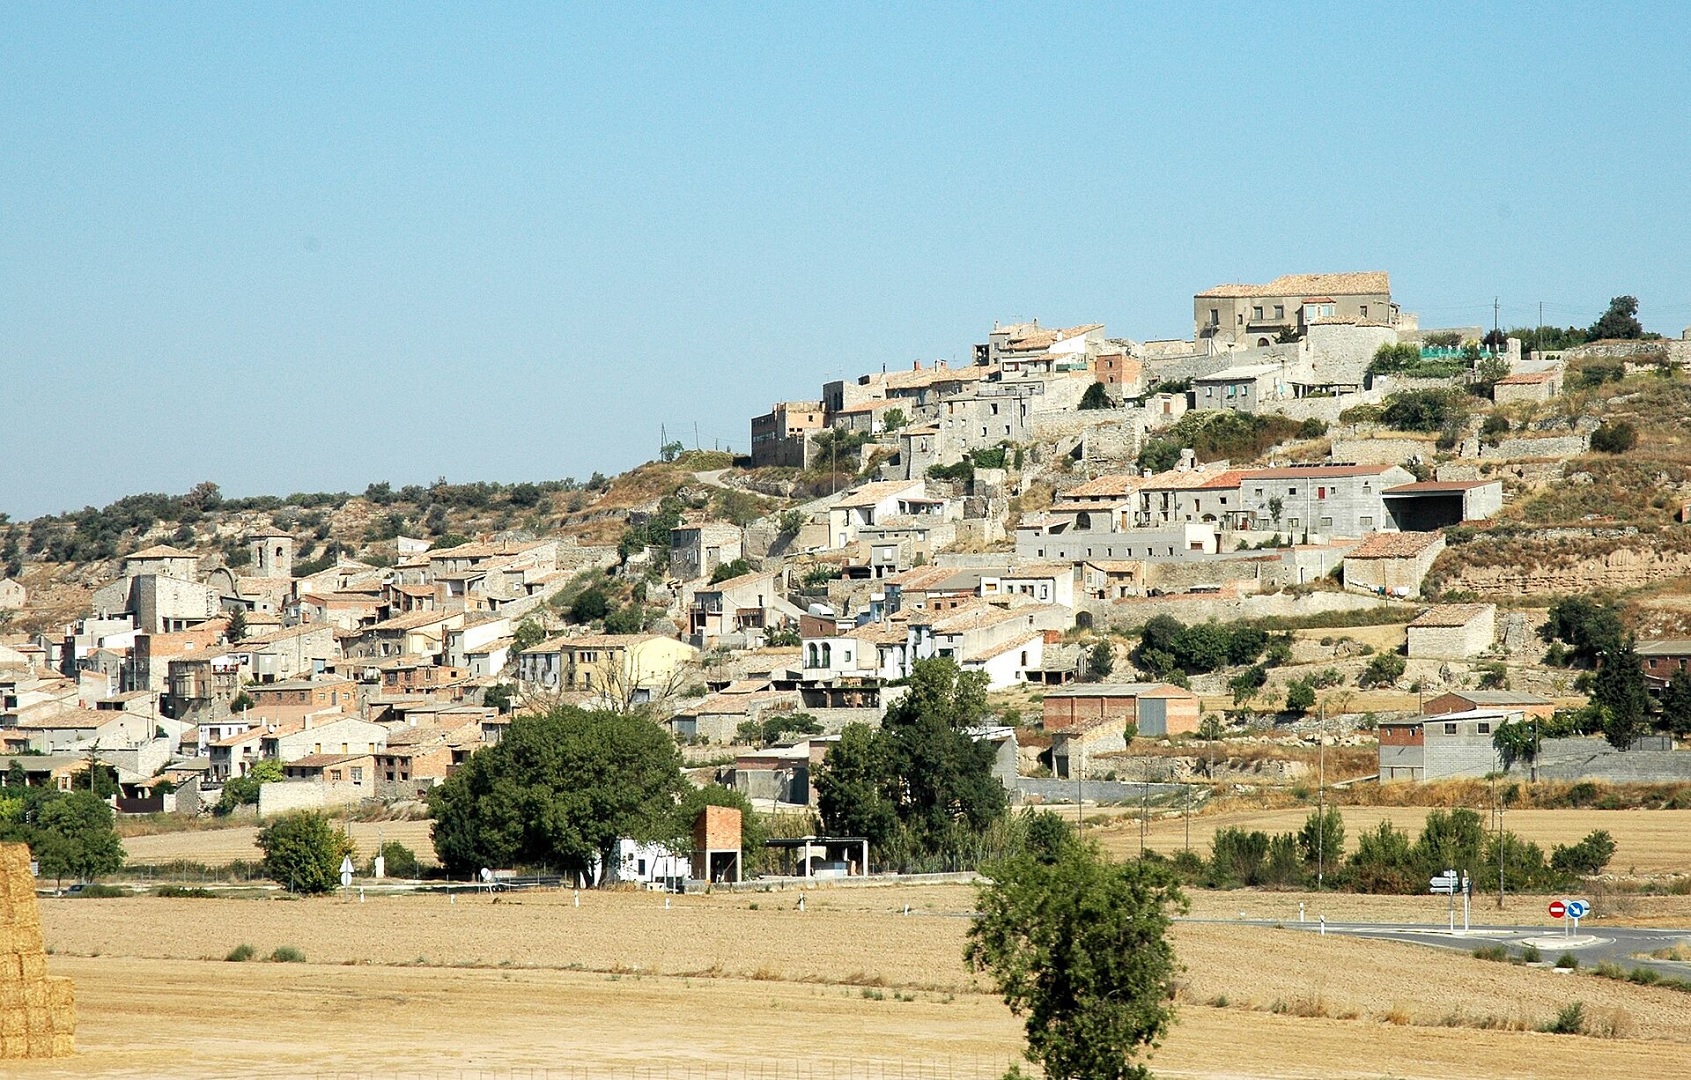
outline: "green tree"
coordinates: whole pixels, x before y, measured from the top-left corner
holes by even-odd
[[[572,602],[568,611],[569,618],[572,623],[584,624],[604,619],[610,609],[610,602],[604,590],[595,585],[582,591]]]
[[[421,865],[414,851],[398,841],[387,841],[381,845],[378,853],[384,861],[384,875],[388,877],[413,880],[421,877]],[[365,872],[374,876],[374,859],[372,859]]]
[[[1592,682],[1591,702],[1606,711],[1603,726],[1604,738],[1617,750],[1626,750],[1636,737],[1646,730],[1650,701],[1646,677],[1641,663],[1631,642],[1626,642],[1605,654]]]
[[[343,859],[354,852],[352,841],[343,829],[332,824],[323,813],[311,811],[293,811],[271,820],[258,830],[256,843],[263,855],[262,864],[266,876],[286,886],[290,891],[311,894],[330,892],[339,885],[340,867]]]
[[[1341,814],[1335,810],[1322,810],[1310,814],[1297,835],[1297,844],[1301,858],[1307,866],[1314,868],[1319,864],[1329,873],[1342,862],[1345,832]]]
[[[1381,420],[1388,426],[1398,430],[1429,432],[1438,431],[1463,417],[1466,407],[1458,398],[1456,392],[1439,389],[1399,391],[1388,396],[1381,414]]]
[[[1212,853],[1209,876],[1211,884],[1222,887],[1234,885],[1248,886],[1260,884],[1263,865],[1268,853],[1269,837],[1265,832],[1230,828],[1217,829],[1212,839]]]
[[[1107,389],[1102,382],[1095,382],[1087,388],[1078,406],[1080,410],[1095,410],[1112,408],[1113,404],[1108,395]]]
[[[719,564],[712,572],[709,583],[714,585],[752,572],[752,568],[747,560],[743,558],[738,558],[733,560]]]
[[[1575,845],[1557,845],[1553,851],[1550,863],[1553,870],[1559,874],[1574,876],[1593,876],[1602,873],[1615,852],[1616,845],[1611,835],[1605,830],[1594,830]]]
[[[1114,649],[1108,640],[1100,640],[1087,653],[1087,666],[1088,674],[1092,679],[1100,681],[1111,675],[1114,669]]]
[[[900,407],[892,407],[885,411],[882,418],[882,427],[885,432],[894,432],[905,426],[908,421],[905,413]]]
[[[1406,669],[1406,661],[1396,653],[1380,653],[1373,656],[1366,666],[1361,678],[1361,683],[1365,686],[1388,686],[1396,683],[1403,675]]]
[[[230,614],[225,633],[226,640],[232,643],[238,643],[245,639],[247,632],[247,619],[245,609],[237,607]]]
[[[675,461],[685,450],[684,444],[679,441],[673,441],[663,445],[660,449],[660,459],[666,463]]]
[[[1173,468],[1179,461],[1182,448],[1178,443],[1166,439],[1154,438],[1147,441],[1138,456],[1136,463],[1139,468],[1157,473],[1165,472]]]
[[[540,866],[586,875],[598,868],[600,885],[607,882],[619,839],[660,842],[678,838],[675,807],[686,791],[678,747],[662,728],[641,716],[560,706],[545,713],[515,717],[499,743],[481,748],[428,797],[434,821],[432,836],[438,856],[450,872],[463,876],[485,867]]]
[[[1423,830],[1412,852],[1413,864],[1426,876],[1441,873],[1447,869],[1472,872],[1482,866],[1486,839],[1484,824],[1478,813],[1465,807],[1447,811],[1438,809],[1429,811]]]
[[[957,860],[971,839],[1005,815],[1007,802],[1003,786],[993,775],[994,750],[970,734],[988,718],[985,673],[961,671],[951,659],[931,658],[914,664],[907,695],[886,711],[880,732],[848,729],[830,750],[815,778],[823,826],[837,835],[866,835],[894,861],[933,856]]]
[[[281,762],[274,759],[261,759],[252,763],[245,775],[225,780],[218,802],[214,808],[214,815],[227,816],[240,806],[258,804],[262,784],[283,780],[284,772]]]
[[[1662,723],[1676,738],[1691,735],[1691,670],[1681,668],[1674,673],[1660,694],[1660,710]]]
[[[1583,596],[1562,597],[1552,602],[1541,634],[1546,641],[1564,643],[1570,647],[1573,658],[1586,666],[1595,666],[1601,655],[1620,646],[1624,635],[1624,628],[1618,611],[1613,604]]]
[[[1360,834],[1357,852],[1350,857],[1349,866],[1356,888],[1364,893],[1401,893],[1416,891],[1418,867],[1412,859],[1412,846],[1407,834],[1393,827],[1389,820],[1382,820],[1376,828]]]
[[[1522,762],[1530,767],[1536,760],[1540,747],[1540,740],[1536,725],[1523,721],[1498,724],[1493,733],[1493,744],[1504,770],[1511,769],[1516,762]]]
[[[525,618],[518,625],[512,633],[512,641],[511,652],[519,653],[543,642],[547,636],[544,628],[537,620]]]
[[[1228,665],[1230,657],[1230,633],[1215,621],[1187,626],[1174,636],[1170,649],[1180,667],[1191,674],[1215,671]]]
[[[35,828],[29,840],[33,857],[40,862],[41,872],[61,883],[67,877],[83,880],[91,880],[120,869],[124,861],[124,848],[113,827],[114,813],[103,799],[89,791],[72,791],[46,801],[40,806]]]
[[[1149,1070],[1132,1058],[1157,1045],[1173,1021],[1174,979],[1178,969],[1169,936],[1170,910],[1184,912],[1187,901],[1162,867],[1146,862],[1108,863],[1091,846],[1068,844],[1053,862],[1026,856],[992,867],[990,883],[979,888],[978,914],[971,924],[965,958],[973,969],[989,973],[1014,1014],[1025,1016],[1026,1056],[1052,1080],[1148,1080]]]
[[[1316,690],[1307,680],[1299,679],[1289,684],[1286,699],[1286,710],[1301,715],[1307,713],[1316,706]]]
[[[1611,299],[1608,307],[1591,326],[1587,333],[1589,340],[1622,339],[1637,339],[1643,336],[1643,328],[1637,317],[1639,305],[1637,299],[1631,296],[1620,296]]]

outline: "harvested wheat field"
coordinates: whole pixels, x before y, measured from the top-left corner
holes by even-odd
[[[1547,855],[1554,844],[1573,844],[1595,828],[1609,831],[1617,845],[1609,871],[1653,876],[1691,872],[1691,810],[1572,810],[1525,809],[1506,812],[1504,828],[1544,848]],[[1315,808],[1309,806],[1291,809],[1240,811],[1194,817],[1191,821],[1191,847],[1208,856],[1211,837],[1218,828],[1238,828],[1272,833],[1298,831]],[[1328,808],[1340,814],[1345,825],[1347,851],[1355,851],[1358,836],[1385,819],[1414,837],[1422,828],[1429,809],[1416,807],[1342,806]],[[1119,819],[1110,825],[1087,830],[1107,851],[1119,855],[1136,855],[1140,847],[1138,821]],[[1147,830],[1147,847],[1165,853],[1181,850],[1186,841],[1186,822],[1180,817],[1152,819]]]
[[[796,891],[678,898],[636,893],[544,893],[499,899],[410,895],[367,900],[122,899],[42,901],[43,922],[56,969],[76,978],[81,1011],[78,1070],[90,1075],[289,1075],[328,1069],[368,1075],[555,1069],[553,1075],[719,1077],[897,1076],[998,1077],[1019,1047],[1019,1023],[960,961],[973,892],[966,886],[808,890],[806,912],[796,911]],[[1204,1077],[1618,1077],[1670,1075],[1691,1070],[1691,998],[1671,991],[1507,965],[1411,946],[1236,925],[1181,923],[1175,941],[1184,971],[1179,1026],[1152,1061],[1161,1075]],[[216,1024],[161,1025],[145,987],[165,1000],[215,1002]],[[1533,1031],[1572,998],[1584,1001],[1590,1026],[1612,1037],[1546,1035]],[[306,964],[224,962],[220,957],[243,942],[263,957],[282,944],[304,950]],[[15,1075],[49,1075],[28,1065]]]
[[[244,825],[225,828],[193,829],[123,837],[127,863],[139,866],[159,865],[180,861],[204,864],[209,867],[218,867],[240,860],[256,863],[262,857],[255,843],[257,826]],[[432,823],[426,820],[398,820],[377,822],[353,822],[346,825],[361,859],[373,855],[378,845],[378,837],[384,842],[396,841],[412,849],[425,865],[434,865],[434,851],[429,831]]]

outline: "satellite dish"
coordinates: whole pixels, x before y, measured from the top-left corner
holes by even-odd
[[[492,882],[494,876],[493,871],[489,868],[484,867],[480,871],[479,875],[481,880],[488,883]]]

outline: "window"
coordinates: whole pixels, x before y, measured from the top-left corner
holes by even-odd
[[[1211,326],[1219,326],[1219,309],[1213,308],[1209,310],[1209,322]]]
[[[329,779],[332,781],[340,781],[342,777],[341,774],[341,770],[337,769],[333,769],[329,771]]]
[[[1476,724],[1476,732],[1479,734],[1490,734],[1493,726],[1488,722],[1480,722]]]
[[[1255,497],[1261,498],[1264,494],[1264,488],[1259,487],[1254,490]]]
[[[998,415],[999,410],[999,406],[996,402],[991,404],[991,415]]]
[[[1317,500],[1324,500],[1327,498],[1328,490],[1326,487],[1318,487],[1317,494]]]
[[[1287,487],[1287,496],[1297,496],[1297,487]]]
[[[351,780],[356,783],[363,783],[363,767],[352,767],[350,771],[351,775]]]
[[[1365,319],[1368,317],[1368,306],[1365,304],[1360,306],[1360,316]]]
[[[1359,526],[1364,529],[1371,529],[1374,525],[1374,518],[1371,516],[1363,516],[1359,518]]]
[[[1261,306],[1253,306],[1252,311],[1253,320],[1261,321],[1264,317],[1264,308]]]
[[[1280,320],[1284,318],[1284,305],[1276,304],[1274,307],[1274,316],[1276,320]]]
[[[1319,519],[1321,527],[1325,529],[1330,529],[1333,524],[1333,519],[1330,517],[1323,517]]]
[[[1443,726],[1445,735],[1453,735],[1457,734],[1458,728],[1458,723],[1445,723]]]

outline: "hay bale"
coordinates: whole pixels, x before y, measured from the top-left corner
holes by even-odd
[[[52,1038],[51,1057],[67,1057],[75,1055],[75,1042],[74,1035],[68,1029],[64,1031],[55,1030]]]
[[[48,991],[48,1000],[50,1007],[56,1010],[61,1009],[69,1009],[74,1007],[74,981],[67,977],[50,977],[45,980]]]
[[[0,1038],[4,1038],[25,1035],[27,1028],[25,1008],[20,1004],[16,1006],[6,1008],[0,1015]]]
[[[61,1057],[74,1053],[74,987],[68,978],[49,978],[27,846],[0,843],[0,1058],[12,1059]]]
[[[45,955],[41,951],[32,953],[20,953],[18,958],[22,978],[26,985],[33,984],[39,985],[46,977],[47,973]]]

